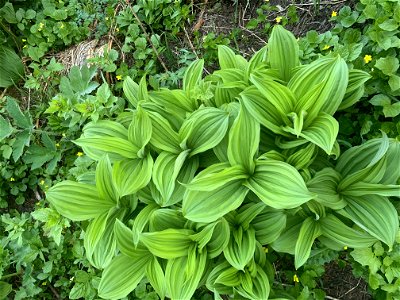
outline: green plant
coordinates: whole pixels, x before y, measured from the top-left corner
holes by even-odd
[[[386,136],[349,149],[342,154],[336,139],[340,125],[332,115],[340,108],[349,107],[359,99],[351,93],[361,88],[369,76],[364,72],[348,68],[343,59],[336,56],[320,58],[310,64],[300,65],[298,45],[294,36],[279,25],[273,29],[269,43],[248,61],[225,46],[219,46],[218,56],[221,69],[202,79],[204,61],[194,61],[184,75],[182,89],[149,91],[144,76],[138,85],[130,78],[125,79],[123,87],[126,98],[135,109],[120,114],[116,120],[100,120],[86,125],[80,138],[74,141],[91,158],[97,162],[95,174],[90,173],[79,181],[62,181],[48,190],[47,199],[62,215],[74,221],[89,220],[84,242],[87,258],[94,267],[104,269],[99,286],[99,296],[106,298],[121,298],[132,292],[145,277],[161,298],[189,299],[199,287],[205,287],[219,299],[223,295],[253,299],[265,299],[277,296],[278,292],[271,288],[274,272],[263,247],[268,245],[277,252],[293,254],[297,270],[309,260],[315,241],[327,248],[340,250],[344,247],[365,248],[379,240],[392,249],[399,224],[397,211],[387,197],[400,196],[397,182],[400,175],[395,163],[400,146],[399,142]]]
[[[21,59],[13,50],[9,48],[4,46],[0,46],[0,75],[1,73],[0,82],[0,87],[5,88],[3,87],[8,87],[16,84],[23,77],[24,71],[24,66]]]

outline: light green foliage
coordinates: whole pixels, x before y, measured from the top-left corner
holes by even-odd
[[[225,46],[219,46],[219,58],[221,69],[206,77],[201,76],[203,61],[195,61],[185,73],[182,90],[148,90],[144,77],[139,84],[129,79],[124,83],[124,92],[134,109],[121,114],[120,121],[104,120],[90,123],[84,128],[82,136],[75,141],[97,165],[94,181],[64,181],[53,186],[47,193],[47,200],[63,215],[74,221],[88,220],[84,244],[88,260],[97,268],[104,269],[99,286],[99,297],[111,299],[126,297],[143,280],[148,280],[161,298],[190,299],[199,287],[205,287],[217,296],[227,294],[248,299],[266,299],[270,296],[274,273],[262,247],[268,243],[274,250],[295,255],[295,269],[301,268],[314,253],[313,246],[316,239],[326,249],[365,248],[380,240],[391,249],[399,226],[397,212],[387,197],[399,197],[400,188],[397,184],[399,177],[392,164],[400,148],[399,142],[386,136],[349,149],[342,154],[336,140],[339,124],[333,116],[345,98],[346,92],[361,86],[367,76],[360,71],[357,76],[352,76],[344,60],[338,56],[320,58],[311,63],[298,66],[296,41],[284,28],[278,26],[273,29],[273,44],[261,50],[249,62]],[[274,49],[284,49],[285,45],[292,50],[293,57],[284,60]],[[206,98],[199,88],[205,86],[209,90]],[[311,293],[305,288],[303,297]]]
[[[17,84],[19,80],[23,77],[24,73],[24,66],[21,59],[13,50],[9,48],[4,46],[0,46],[0,87],[5,88]]]

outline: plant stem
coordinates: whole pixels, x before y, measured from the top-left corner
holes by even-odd
[[[9,274],[8,274],[1,277],[0,280],[2,280],[16,276],[21,274],[21,272],[17,272]]]

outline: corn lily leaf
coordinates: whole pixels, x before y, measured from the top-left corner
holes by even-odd
[[[202,59],[198,59],[190,64],[188,68],[186,70],[183,79],[183,90],[190,94],[191,92],[199,82],[201,79],[203,71],[204,64],[204,60]]]
[[[270,95],[265,95],[254,86],[250,86],[240,93],[240,96],[242,100],[242,104],[246,107],[248,111],[257,121],[270,130],[277,134],[287,136],[291,135],[282,129],[282,125],[289,125],[290,123],[289,119],[287,118],[286,113],[283,116],[275,104],[275,100],[281,103],[282,99],[280,98],[276,98]]]
[[[239,285],[234,288],[236,292],[237,292],[242,296],[248,299],[268,299],[270,291],[270,286],[268,277],[264,270],[259,266],[257,264],[256,268],[256,272],[257,272],[255,276],[250,278],[247,282],[252,283],[246,286],[243,282]]]
[[[167,293],[167,296],[173,300],[186,299],[191,299],[203,275],[207,260],[207,252],[197,253],[194,247],[189,251],[187,251],[187,256],[180,257],[168,260],[165,272]]]
[[[146,276],[152,286],[160,298],[162,300],[165,298],[166,294],[166,280],[165,276],[164,271],[156,257],[153,257],[153,258],[149,263],[146,268]]]
[[[210,241],[207,242],[207,249],[208,257],[211,259],[219,256],[227,246],[230,239],[230,228],[228,223],[225,218],[220,218],[215,227],[214,228]]]
[[[255,217],[251,224],[255,230],[255,236],[258,242],[263,245],[270,244],[276,240],[282,233],[286,226],[286,215],[283,210],[276,210],[269,207],[265,207],[262,212]]]
[[[235,53],[228,47],[224,45],[219,45],[218,48],[218,57],[219,63],[221,70],[232,68],[234,68],[244,71],[247,66],[248,62],[242,57],[239,55],[235,55]]]
[[[397,212],[394,206],[390,202],[387,197],[385,197],[374,195],[370,195],[367,197],[346,197],[347,206],[343,209],[353,222],[362,228],[371,235],[375,237],[388,245],[391,250],[394,243],[396,235],[399,229],[399,220]]]
[[[123,85],[123,90],[124,94],[128,100],[130,104],[134,107],[137,107],[137,105],[139,101],[138,97],[139,85],[135,82],[133,81],[131,77],[128,76],[124,78]]]
[[[224,255],[227,261],[235,268],[243,271],[245,266],[250,262],[254,255],[256,244],[255,234],[255,230],[251,227],[244,231],[242,227],[239,227],[237,230],[241,231],[240,236],[242,236],[235,239],[234,236],[235,232],[232,233],[230,240],[227,246],[224,250]]]
[[[188,189],[184,196],[182,208],[183,215],[188,219],[192,221],[209,223],[215,221],[224,215],[240,206],[249,190],[243,185],[244,175],[240,166],[231,167],[218,173],[214,173],[211,171],[219,170],[228,164],[223,163],[206,169],[193,179],[192,183],[186,186]]]
[[[273,29],[267,45],[268,53],[267,59],[272,69],[276,69],[280,72],[279,77],[286,82],[290,80],[293,72],[292,69],[300,65],[299,58],[299,47],[296,39],[293,34],[279,25],[275,25]]]
[[[144,154],[144,148],[149,142],[151,138],[152,132],[152,123],[148,113],[139,106],[138,106],[137,110],[133,113],[132,121],[128,129],[128,140],[134,144],[139,150],[137,154],[138,158],[143,158]]]
[[[150,182],[153,168],[153,160],[150,154],[142,159],[126,159],[116,162],[113,167],[112,172],[114,181],[114,185],[120,198],[127,195],[133,194],[146,186]]]
[[[99,160],[96,170],[95,180],[96,182],[96,187],[99,193],[100,197],[116,204],[117,204],[118,197],[116,189],[113,182],[112,174],[112,170],[111,163],[107,155]]]
[[[343,191],[342,189],[340,193],[345,196],[350,196],[357,197],[367,195],[391,196],[400,198],[400,185],[389,185],[379,184],[364,182],[360,181],[352,184],[347,187]]]
[[[177,132],[173,130],[168,120],[160,114],[156,112],[148,111],[149,116],[150,116],[153,128],[152,129],[152,136],[150,142],[155,148],[176,154],[179,154],[182,150],[179,145],[180,145],[180,140]]]
[[[340,182],[342,178],[340,174],[332,168],[325,168],[320,171],[316,173],[312,179],[307,182],[307,186],[310,191],[317,194],[315,200],[325,206],[336,210],[344,208],[347,204],[344,200],[342,196],[338,192],[338,187]]]
[[[157,231],[162,231],[171,228],[179,229],[184,227],[187,220],[183,217],[181,213],[174,209],[162,208],[154,211],[151,215],[148,223],[150,232]]]
[[[296,224],[287,224],[287,226],[280,236],[271,243],[271,246],[275,251],[280,252],[288,253],[293,255],[295,254],[295,250],[296,244],[298,238],[302,223],[303,220],[300,217],[296,219],[300,222]]]
[[[354,248],[364,248],[370,246],[378,240],[368,233],[356,230],[350,227],[345,224],[338,218],[331,214],[329,214],[319,220],[321,228],[322,235],[336,243],[340,244],[343,248],[344,246]]]
[[[258,150],[260,135],[260,124],[250,115],[245,106],[242,105],[238,116],[229,132],[229,141],[227,153],[229,161],[232,165],[242,165],[248,174],[253,174],[255,166],[254,160]]]
[[[307,261],[309,257],[311,252],[311,248],[315,240],[321,233],[320,227],[317,221],[310,217],[304,220],[301,226],[297,240],[295,248],[295,268],[297,269],[303,265]]]
[[[147,232],[141,234],[140,240],[149,250],[153,254],[158,257],[167,259],[171,259],[188,255],[189,247],[194,244],[190,237],[194,232],[192,230],[184,229],[168,229],[163,231],[155,232]]]
[[[349,72],[349,79],[345,94],[343,100],[337,110],[343,110],[353,105],[363,96],[364,92],[364,84],[367,80],[371,78],[371,75],[363,71],[355,69],[351,69]]]
[[[131,291],[133,291],[145,275],[147,266],[154,257],[148,251],[148,250],[142,247],[137,247],[134,252],[134,257],[126,256],[122,254],[114,258],[110,264],[104,269],[98,289],[99,297],[106,299],[118,299],[126,297]]]
[[[56,209],[60,214],[74,221],[80,221],[95,218],[108,211],[115,206],[115,202],[107,199],[101,198],[95,186],[87,184],[79,183],[67,180],[59,183],[49,189],[46,194],[47,199]]]
[[[145,228],[154,212],[159,209],[159,206],[153,203],[154,204],[149,204],[140,211],[135,218],[133,224],[132,228],[133,234],[133,241],[136,246],[139,242],[141,238],[141,234]]]
[[[146,75],[144,75],[139,82],[138,89],[138,95],[137,93],[138,98],[138,102],[143,101],[148,101],[149,99],[148,91],[147,86]]]
[[[316,195],[308,191],[303,179],[296,169],[288,164],[283,162],[270,160],[257,160],[254,174],[249,178],[245,184],[252,191],[266,204],[277,209],[288,209],[297,207],[306,202],[314,198]]]
[[[219,294],[233,294],[233,286],[236,286],[237,283],[240,282],[240,278],[232,276],[231,274],[238,274],[237,270],[232,267],[227,261],[223,261],[216,265],[211,271],[208,277],[207,276],[206,286],[208,290],[216,292]]]
[[[205,107],[200,109],[199,109],[190,115],[183,124],[179,132],[182,142],[182,149],[191,149],[190,156],[200,153],[213,148],[223,139],[227,131],[229,122],[229,113],[223,110],[211,107]]]
[[[114,231],[116,242],[117,247],[120,251],[120,252],[126,256],[131,256],[129,257],[135,258],[136,253],[135,250],[137,245],[133,242],[134,240],[133,231],[118,219],[115,222],[114,227]]]

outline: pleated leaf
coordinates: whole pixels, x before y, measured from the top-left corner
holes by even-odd
[[[227,131],[229,122],[229,113],[221,109],[210,107],[204,107],[196,111],[189,116],[182,125],[179,134],[184,145],[183,149],[191,149],[191,156],[213,148],[223,139]]]
[[[218,57],[220,68],[221,70],[233,68],[239,69],[243,71],[246,67],[248,63],[247,62],[244,58],[240,56],[235,54],[230,48],[224,45],[219,45],[218,48]]]
[[[136,246],[133,241],[133,233],[131,229],[129,228],[118,219],[115,222],[114,227],[114,231],[117,247],[121,252],[123,254],[126,256],[131,256],[129,257],[135,258],[136,252],[135,253]]]
[[[107,155],[106,155],[100,159],[97,165],[95,179],[96,183],[96,187],[99,193],[100,197],[116,204],[118,199],[117,192],[113,182],[112,174],[112,170],[111,163]]]
[[[345,189],[341,190],[341,194],[347,196],[352,196],[357,197],[367,195],[391,196],[400,198],[400,185],[389,185],[379,184],[364,182],[360,181],[352,184]]]
[[[108,211],[115,206],[115,202],[101,198],[95,186],[87,184],[79,183],[67,180],[59,183],[49,189],[46,194],[47,199],[56,209],[60,214],[74,221],[80,221],[95,218]]]
[[[270,244],[276,240],[280,235],[286,226],[286,215],[283,210],[276,210],[267,206],[260,214],[255,217],[251,224],[255,230],[255,236],[258,241],[263,245]]]
[[[354,104],[363,96],[364,92],[364,83],[372,77],[368,73],[361,70],[355,69],[350,69],[349,72],[349,79],[344,98],[339,107],[338,110],[342,110],[348,108]]]
[[[145,158],[141,159],[125,159],[121,161],[116,162],[113,167],[112,173],[113,173],[114,184],[118,193],[119,197],[121,197],[135,193],[146,186],[150,182],[153,168],[153,159],[149,153]]]
[[[242,184],[243,180],[240,179],[227,182],[227,183],[217,188],[208,191],[188,190],[183,199],[182,212],[186,219],[196,222],[204,222],[209,223],[214,221],[240,206],[249,190]]]
[[[153,258],[147,266],[146,269],[146,276],[149,281],[149,282],[161,299],[164,299],[166,294],[166,280],[163,268],[161,266],[157,258],[153,256]]]
[[[329,115],[322,112],[316,119],[314,119],[312,124],[301,132],[300,136],[321,148],[329,155],[334,153],[334,146],[338,133],[339,129],[339,125],[336,119]]]
[[[159,209],[158,205],[151,203],[153,204],[149,204],[140,211],[135,218],[133,224],[132,228],[133,234],[133,241],[136,246],[139,242],[141,238],[141,234],[147,225],[152,215],[155,211]]]
[[[152,123],[148,113],[139,106],[133,115],[132,121],[128,129],[128,137],[129,141],[133,143],[139,150],[137,154],[141,159],[144,154],[144,148],[149,142],[151,138],[152,134]]]
[[[276,69],[280,72],[280,78],[287,82],[291,78],[292,74],[292,69],[300,65],[299,58],[299,47],[295,37],[291,32],[285,29],[279,25],[275,25],[273,29],[267,45],[268,52],[268,56],[267,58],[271,68]]]
[[[377,196],[375,195],[370,195],[367,197],[346,197],[347,206],[344,209],[351,219],[351,220],[370,234],[388,245],[391,250],[397,233],[399,229],[399,221],[397,212],[395,208],[386,197]]]
[[[123,90],[124,94],[130,103],[133,107],[137,107],[138,101],[139,103],[138,97],[139,85],[135,82],[128,76],[124,79],[123,86]]]
[[[194,244],[190,237],[193,233],[193,230],[183,229],[168,229],[162,231],[156,232],[152,232],[142,233],[140,240],[149,250],[153,254],[158,257],[166,259],[171,259],[188,255],[189,247]]]
[[[248,174],[253,174],[255,166],[254,160],[258,149],[260,138],[260,124],[250,115],[245,106],[241,105],[239,114],[229,132],[229,141],[227,153],[229,161],[232,165],[242,165]]]
[[[221,218],[219,222],[216,225],[213,231],[213,233],[210,240],[207,244],[207,249],[208,257],[211,259],[219,256],[227,246],[230,238],[230,228],[228,223],[225,218]]]
[[[323,236],[330,239],[336,243],[341,244],[342,247],[347,246],[353,248],[364,248],[370,246],[378,240],[371,235],[365,232],[359,231],[352,228],[343,223],[340,219],[329,213],[328,215],[320,219],[319,221],[321,228],[321,232]]]
[[[190,64],[186,70],[183,79],[183,90],[190,93],[190,91],[194,89],[201,79],[203,71],[204,61],[203,59],[198,59]]]
[[[151,119],[152,125],[152,136],[150,142],[155,148],[169,152],[177,154],[181,152],[180,144],[180,140],[177,132],[173,130],[168,120],[158,113],[154,112],[148,112]]]
[[[271,160],[258,160],[256,164],[255,172],[249,180],[244,184],[257,195],[265,204],[277,209],[288,209],[297,207],[315,197],[313,193],[309,192],[301,176],[295,168],[288,164],[283,162]]]
[[[251,284],[248,288],[243,283],[240,285],[235,287],[235,289],[240,295],[249,299],[268,299],[270,291],[270,286],[268,277],[264,270],[260,266],[256,265],[256,273],[255,277],[248,278]]]
[[[301,267],[308,259],[310,255],[312,246],[315,240],[321,233],[320,226],[313,218],[309,217],[304,220],[301,226],[295,248],[295,268],[297,269]]]
[[[230,240],[227,246],[224,250],[224,255],[227,261],[235,268],[239,270],[244,270],[244,268],[249,262],[253,258],[255,250],[256,243],[255,234],[255,230],[251,227],[243,231],[242,238],[241,240],[236,239],[231,236]],[[237,230],[242,230],[241,228]]]
[[[198,253],[194,250],[192,250],[185,256],[168,260],[165,272],[167,292],[167,296],[172,300],[191,299],[199,284],[204,272],[207,260],[207,252]]]
[[[114,258],[110,264],[105,269],[102,274],[102,277],[98,289],[99,297],[106,299],[118,299],[126,297],[131,291],[133,291],[145,275],[147,266],[154,257],[144,248],[140,248],[136,248],[134,257],[126,256],[122,254]]]

